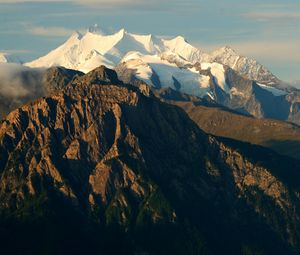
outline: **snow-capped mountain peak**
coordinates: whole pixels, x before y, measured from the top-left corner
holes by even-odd
[[[229,45],[225,45],[227,46],[224,46],[216,50],[216,51],[225,52],[230,52],[232,54],[237,54],[235,50],[231,47]]]
[[[87,72],[95,68],[100,65],[105,64],[109,67],[113,67],[116,66],[125,54],[130,51],[138,51],[144,54],[158,54],[161,50],[161,46],[162,44],[159,39],[151,35],[140,35],[128,33],[124,28],[115,33],[108,35],[96,32],[95,31],[98,27],[91,29],[83,35],[79,33],[75,33],[62,45],[45,56],[26,64],[27,66],[34,67],[47,67],[60,65],[68,68],[75,69]],[[91,56],[94,51],[94,56],[92,59]]]
[[[173,39],[167,40],[163,40],[163,43],[166,49],[171,52],[178,54],[179,56],[192,63],[193,64],[197,62],[201,59],[202,51],[199,49],[193,46],[186,41],[184,37],[180,36],[178,36]]]
[[[107,34],[102,31],[97,24],[93,26],[84,34],[76,32],[62,45],[48,54],[25,65],[32,67],[40,67],[61,66],[86,72],[88,72],[101,65],[106,65],[107,67],[114,68],[128,52],[135,51],[139,52],[144,55],[157,55],[166,60],[175,63],[179,66],[193,65],[200,62],[211,63],[216,62],[228,66],[236,71],[241,75],[264,84],[273,85],[281,81],[256,60],[239,55],[235,50],[228,46],[220,48],[210,53],[206,53],[190,44],[184,37],[178,36],[171,39],[163,39],[150,34],[144,35],[129,33],[123,28],[112,34]]]
[[[198,62],[201,57],[202,52],[188,43],[183,36],[179,36],[169,40],[160,38],[150,34],[146,35],[135,34],[127,32],[125,29],[121,29],[117,32],[109,35],[101,32],[101,30],[98,25],[94,25],[83,35],[78,32],[74,33],[65,43],[45,56],[26,64],[31,67],[47,67],[59,65],[69,68],[80,70],[86,72],[91,70],[86,68],[88,66],[93,69],[102,64],[108,64],[108,67],[115,67],[123,57],[130,51],[137,51],[147,55],[148,54],[157,55],[166,52],[171,52],[176,54],[185,60],[192,63]],[[98,56],[93,56],[93,63],[86,63],[91,61],[91,52],[98,53]],[[96,59],[100,61],[102,62],[96,62]]]
[[[5,53],[0,53],[0,63],[7,63],[8,61],[8,59]]]
[[[21,63],[20,59],[19,58],[8,53],[2,52],[0,52],[0,63]]]
[[[82,33],[78,32],[80,31],[75,31],[70,37],[67,41],[67,42],[72,43],[75,41],[73,40],[78,41],[76,40],[81,40],[83,36]]]
[[[273,117],[273,109],[264,107],[259,101],[285,102],[287,95],[286,89],[278,85],[280,81],[270,71],[253,59],[242,56],[229,46],[222,47],[210,53],[205,52],[189,43],[184,37],[180,36],[169,39],[163,38],[150,34],[139,34],[131,33],[123,29],[111,34],[102,33],[98,25],[94,25],[84,34],[76,32],[62,45],[43,57],[26,64],[31,67],[40,67],[63,66],[67,68],[88,72],[102,65],[116,70],[120,79],[127,83],[140,83],[141,80],[153,87],[160,88],[171,88],[189,94],[212,99],[222,105],[260,117],[264,116]]]
[[[261,83],[272,85],[280,82],[280,80],[275,76],[265,67],[259,63],[254,59],[250,58],[240,55],[233,49],[229,46],[225,46],[215,50],[208,54],[202,54],[202,62],[217,62],[228,66],[239,73],[241,75],[248,78],[248,79],[257,81]]]
[[[175,38],[170,40],[172,42],[183,43],[187,43],[187,40],[182,36],[176,36]]]

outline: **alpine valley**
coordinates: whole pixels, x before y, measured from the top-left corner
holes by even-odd
[[[43,57],[25,64],[15,64],[16,59],[6,54],[0,54],[0,178],[0,241],[2,254],[122,254],[151,255],[162,254],[253,255],[300,255],[300,103],[300,91],[279,79],[266,68],[253,59],[239,55],[228,46],[207,53],[191,45],[181,35],[171,40],[155,36],[131,34],[123,29],[114,34],[103,34],[96,25],[84,34],[76,32],[63,44]]]

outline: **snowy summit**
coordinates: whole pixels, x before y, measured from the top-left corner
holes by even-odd
[[[279,81],[274,75],[263,66],[253,59],[238,55],[234,50],[227,46],[219,49],[210,53],[206,53],[200,49],[188,43],[184,37],[178,36],[171,39],[164,39],[150,34],[144,35],[129,33],[124,28],[112,34],[106,34],[96,23],[84,34],[76,32],[63,44],[46,55],[31,62],[24,64],[30,67],[41,67],[62,66],[71,69],[79,70],[86,73],[101,65],[104,65],[110,68],[114,68],[122,66],[122,68],[134,71],[135,77],[155,87],[170,87],[191,94],[201,96],[210,95],[211,77],[206,73],[199,74],[199,66],[204,70],[209,69],[212,76],[214,77],[213,82],[217,81],[217,85],[224,93],[229,94],[233,91],[226,83],[226,66],[230,67],[241,75],[269,86]]]

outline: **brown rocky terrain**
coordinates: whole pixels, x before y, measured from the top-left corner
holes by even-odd
[[[0,124],[0,241],[3,250],[8,249],[10,253],[41,254],[45,251],[49,254],[81,254],[85,253],[104,254],[193,254],[294,254],[300,251],[299,220],[300,162],[281,156],[267,149],[226,139],[218,139],[205,133],[178,107],[167,104],[154,97],[147,86],[134,87],[120,82],[115,72],[102,66],[83,76],[79,76],[69,83],[64,89],[25,105],[9,114]]]
[[[159,89],[154,93],[164,100],[183,107],[192,119],[206,132],[214,135],[227,137],[264,146],[272,149],[281,154],[300,159],[299,140],[300,142],[300,130],[298,126],[282,121],[267,119],[259,119],[244,115],[217,104],[211,100],[205,99],[201,99],[195,96],[187,95],[171,89]],[[82,77],[83,73],[61,67],[54,67],[44,70],[26,70],[19,74],[16,79],[24,84],[29,83],[34,84],[34,92],[26,96],[11,99],[0,96],[0,118],[6,116],[6,114],[24,104],[41,96],[49,96],[62,89],[77,76]],[[244,79],[228,69],[228,77],[236,83],[240,84],[242,90],[249,96],[252,92],[247,90],[251,87],[251,81]],[[134,83],[137,87],[141,82],[135,79],[132,73],[126,69],[122,69],[118,66],[117,71],[124,81]],[[291,110],[294,115],[290,118],[297,118],[297,91],[292,92],[287,97],[289,101],[293,103]],[[201,70],[207,75],[211,75],[209,70]]]
[[[263,146],[271,149],[280,154],[286,155],[300,160],[300,127],[292,123],[271,119],[260,119],[233,111],[227,108],[210,101],[205,100],[194,96],[180,93],[170,89],[156,89],[154,92],[156,96],[164,101],[178,106],[184,109],[192,120],[203,130],[208,133],[217,136],[225,137],[233,139]]]

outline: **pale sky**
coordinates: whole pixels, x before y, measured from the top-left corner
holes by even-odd
[[[192,44],[207,51],[223,46],[228,45],[232,47],[241,54],[255,58],[283,80],[287,81],[300,80],[300,52],[299,48],[300,40],[300,0],[273,1],[241,0],[145,0],[77,0],[53,1],[33,0],[29,1],[15,0],[0,0],[0,51],[10,52],[15,54],[25,61],[31,60],[43,55],[61,44],[76,30],[84,31],[91,25],[96,23],[110,33],[124,27],[129,32],[145,34],[151,33],[156,35],[171,36],[182,35]]]

